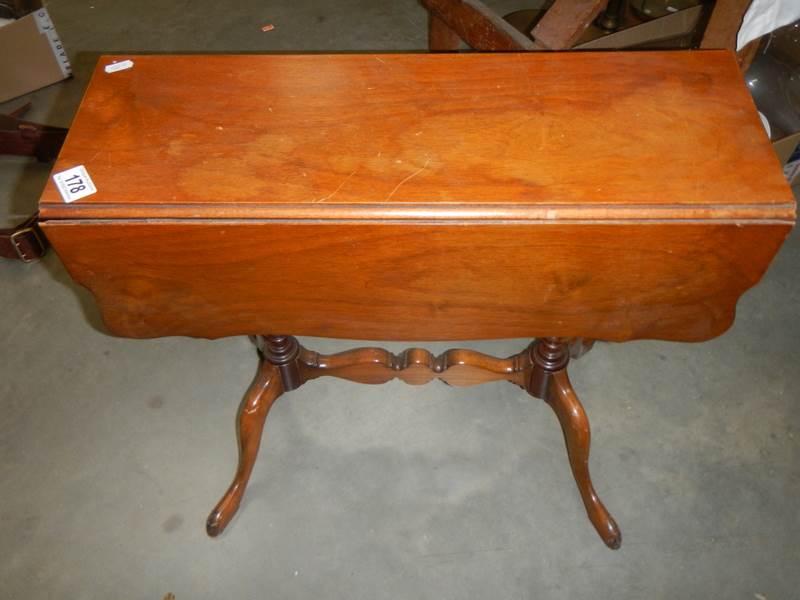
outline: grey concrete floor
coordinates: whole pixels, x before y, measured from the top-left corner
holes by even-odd
[[[233,415],[255,367],[254,351],[246,338],[211,341],[172,338],[137,342],[107,335],[87,291],[73,285],[54,253],[37,265],[1,262],[0,461],[0,598],[161,598],[170,591],[180,600],[200,598],[739,598],[800,599],[800,373],[797,345],[800,334],[800,238],[794,232],[761,284],[742,298],[734,328],[717,340],[697,345],[651,342],[600,345],[570,368],[592,422],[594,442],[591,464],[597,489],[624,531],[623,547],[617,553],[606,549],[587,522],[570,474],[559,427],[549,409],[506,383],[459,390],[438,383],[417,389],[395,382],[376,388],[327,379],[312,382],[278,401],[269,418],[261,453],[239,516],[219,540],[205,537],[204,519],[229,482],[236,459]],[[76,78],[31,94],[33,119],[68,126],[99,52],[186,51],[419,50],[425,46],[425,15],[413,0],[389,1],[156,2],[52,1],[48,5],[75,67]],[[0,215],[24,214],[34,206],[50,168],[20,158],[0,159]],[[489,353],[510,354],[525,345],[524,339],[464,344]],[[356,344],[306,339],[306,344],[328,352]],[[519,2],[492,3],[500,12],[519,7]],[[260,32],[264,23],[276,24],[273,32]],[[0,104],[3,112],[21,102]]]

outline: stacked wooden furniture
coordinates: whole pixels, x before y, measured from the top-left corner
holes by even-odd
[[[428,42],[430,51],[457,51],[463,43],[478,51],[523,51],[583,49],[616,49],[650,46],[655,43],[662,48],[664,42],[689,35],[692,47],[735,50],[737,34],[752,0],[705,0],[692,7],[673,11],[657,19],[643,22],[631,17],[628,0],[554,0],[547,10],[523,8],[503,17],[479,0],[420,0],[428,12]],[[736,55],[741,69],[746,72],[755,55],[759,40],[753,40]],[[587,39],[587,32],[594,22],[598,26]]]
[[[122,337],[180,336],[211,337],[259,334],[261,365],[240,412],[240,460],[233,484],[208,519],[208,532],[215,536],[227,525],[239,505],[256,455],[266,414],[275,399],[310,379],[327,375],[376,384],[397,377],[415,385],[437,377],[458,386],[506,379],[550,404],[563,427],[570,463],[589,516],[606,545],[618,548],[621,534],[592,487],[588,471],[589,424],[565,371],[569,360],[596,339],[620,341],[645,338],[682,341],[708,340],[732,326],[737,299],[760,279],[794,222],[794,202],[730,53],[711,51],[678,53],[212,56],[102,56],[53,172],[84,165],[98,192],[66,204],[51,181],[40,200],[43,228],[74,279],[92,290],[110,331]],[[380,340],[447,340],[529,337],[536,341],[518,354],[505,360],[456,349],[438,357],[416,348],[397,356],[373,347],[327,357],[302,348],[292,334]],[[105,65],[130,58],[133,68],[108,74]]]

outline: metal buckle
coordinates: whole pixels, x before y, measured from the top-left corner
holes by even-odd
[[[36,231],[34,227],[26,227],[15,231],[10,235],[10,239],[12,246],[20,259],[26,263],[34,262],[40,259],[46,250],[44,244]],[[39,251],[40,255],[29,258],[25,256],[21,248],[21,245],[16,238],[26,234],[32,234],[33,238],[39,246]]]

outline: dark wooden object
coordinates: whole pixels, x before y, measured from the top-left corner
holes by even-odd
[[[718,335],[732,324],[738,297],[759,280],[794,222],[795,204],[730,52],[702,52],[257,56],[102,56],[54,171],[85,165],[98,192],[67,205],[50,182],[40,201],[43,228],[72,276],[94,293],[109,329],[127,338],[184,335],[208,338],[262,332],[368,339],[445,340],[509,337],[537,338],[539,342],[518,356],[503,360],[457,349],[436,357],[416,348],[397,357],[377,348],[324,357],[302,349],[292,336],[271,336],[262,345],[262,365],[240,413],[240,462],[233,485],[210,518],[209,533],[219,533],[236,510],[252,467],[267,412],[277,396],[323,374],[375,384],[397,377],[414,384],[439,378],[457,386],[508,379],[551,404],[563,427],[571,465],[590,518],[607,544],[617,546],[620,534],[591,486],[588,470],[589,425],[566,375],[567,353],[580,354],[591,339],[701,341]],[[132,58],[134,68],[107,75],[102,67],[122,58]]]
[[[532,34],[535,41],[544,48],[552,50],[564,50],[572,47],[587,28],[607,5],[609,0],[556,0],[532,30]]]
[[[737,34],[741,26],[744,15],[753,0],[716,0],[700,47],[709,49],[720,48],[735,50]]]
[[[454,32],[440,16],[432,11],[428,11],[428,20],[429,28],[428,32],[429,48],[430,52],[449,52],[458,50],[461,43],[461,39],[458,34]]]
[[[432,52],[458,50],[460,40],[464,40],[471,48],[482,51],[522,51],[535,49],[533,42],[479,0],[420,0],[429,12],[429,48]]]
[[[600,27],[614,31],[621,23],[620,15],[625,12],[626,0],[587,0],[556,0],[530,31],[530,38],[526,35],[517,36],[508,31],[508,21],[478,0],[420,0],[429,13],[429,49],[433,52],[457,51],[462,40],[473,49],[481,51],[499,51],[566,50],[573,48],[596,17],[608,6],[606,13],[600,17]],[[698,37],[700,47],[706,49],[724,49],[735,50],[737,33],[751,0],[715,0],[707,24]],[[741,70],[746,71],[755,56],[759,40],[754,40],[738,53],[737,58]],[[647,34],[643,28],[638,35],[658,35],[658,28],[647,27]],[[522,10],[511,14],[535,12]],[[636,44],[641,45],[644,40],[637,38]],[[603,48],[618,47],[603,44]]]
[[[753,0],[716,0],[709,20],[706,27],[700,47],[706,49],[727,49],[735,52],[737,44],[737,35],[742,23],[745,14]],[[742,71],[746,71],[755,56],[759,42],[759,40],[753,40],[737,54],[737,60]]]
[[[238,509],[256,458],[266,416],[273,403],[282,393],[296,388],[309,380],[324,376],[330,376],[366,384],[383,384],[397,377],[410,385],[421,385],[437,378],[450,385],[465,386],[504,380],[516,384],[533,396],[544,400],[551,406],[561,424],[573,474],[590,520],[606,545],[614,549],[620,546],[622,533],[595,492],[588,468],[590,433],[588,418],[570,383],[566,370],[570,355],[569,341],[556,338],[539,340],[520,353],[505,359],[501,359],[465,349],[452,349],[436,357],[424,349],[412,348],[397,356],[380,348],[363,348],[328,356],[303,349],[292,336],[267,336],[260,339],[260,363],[258,371],[240,406],[238,429],[239,462],[233,482],[208,518],[207,533],[215,537],[224,530]]]

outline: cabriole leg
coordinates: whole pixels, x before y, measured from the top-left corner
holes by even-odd
[[[571,468],[589,518],[600,536],[609,548],[616,549],[620,547],[621,535],[618,526],[601,501],[594,490],[589,471],[590,431],[588,418],[569,380],[566,368],[569,357],[569,348],[566,342],[557,338],[546,338],[537,341],[532,350],[533,368],[527,389],[529,393],[546,401],[554,411],[562,428]]]
[[[412,348],[397,356],[379,348],[362,348],[328,356],[304,350],[293,336],[257,336],[255,340],[261,357],[258,371],[241,404],[238,423],[239,435],[239,462],[233,482],[208,518],[207,531],[211,537],[219,535],[233,518],[240,504],[256,458],[267,413],[280,395],[298,387],[308,380],[324,376],[332,376],[362,383],[381,384],[397,377],[410,384],[421,384],[437,378],[453,385],[472,385],[504,379],[525,388],[529,394],[546,401],[557,415],[563,431],[571,468],[590,520],[606,544],[613,549],[620,547],[621,537],[618,527],[598,497],[592,485],[588,467],[590,436],[588,419],[570,383],[566,369],[570,355],[579,356],[591,347],[591,342],[550,338],[539,339],[522,353],[502,359],[467,350],[453,349],[437,357],[422,349]]]
[[[238,420],[239,454],[238,466],[233,481],[227,491],[208,517],[206,529],[209,536],[215,537],[223,531],[235,514],[240,504],[257,456],[266,417],[273,403],[287,388],[291,389],[299,385],[296,380],[292,380],[293,371],[286,364],[292,364],[297,355],[298,350],[295,338],[283,337],[267,337],[265,346],[260,353],[260,361],[258,371],[243,399],[240,407]],[[284,378],[289,380],[287,385],[283,382]]]

